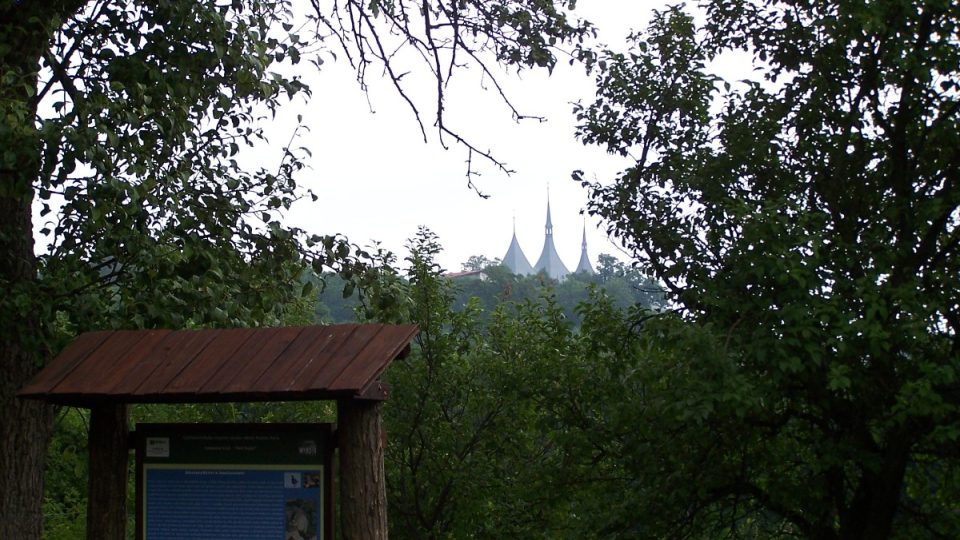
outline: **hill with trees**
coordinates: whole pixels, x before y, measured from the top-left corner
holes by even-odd
[[[541,275],[523,276],[514,274],[497,260],[479,256],[471,256],[462,266],[463,271],[482,273],[464,277],[456,277],[456,273],[441,274],[451,282],[450,289],[453,294],[452,308],[462,310],[472,303],[485,320],[500,307],[509,308],[518,304],[537,302],[545,295],[549,295],[574,327],[579,327],[581,321],[577,305],[589,301],[591,289],[602,290],[617,307],[625,309],[633,306],[654,311],[665,308],[665,295],[662,288],[638,270],[609,255],[601,254],[598,258],[597,272],[593,274],[576,273],[559,282]],[[315,275],[304,279],[313,283],[318,292],[314,315],[316,320],[333,323],[354,321],[361,306],[360,291],[348,287],[348,296],[343,295],[347,282],[336,273],[325,273],[320,280]]]

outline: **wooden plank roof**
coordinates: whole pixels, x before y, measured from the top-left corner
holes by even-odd
[[[378,377],[394,359],[403,354],[418,331],[416,325],[343,324],[341,325],[244,329],[101,331],[81,334],[23,388],[17,395],[67,405],[88,406],[100,403],[179,403],[245,401],[282,401],[360,397],[377,397]]]

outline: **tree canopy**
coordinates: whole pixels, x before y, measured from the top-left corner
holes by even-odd
[[[303,152],[286,147],[279,162],[246,168],[237,154],[262,138],[258,117],[273,113],[286,99],[309,94],[309,88],[279,65],[306,65],[317,49],[336,43],[357,68],[361,86],[368,66],[382,65],[419,117],[419,109],[395,68],[397,50],[410,50],[438,85],[426,102],[434,105],[434,123],[444,139],[463,145],[472,159],[474,146],[443,120],[445,82],[467,64],[488,72],[495,62],[516,67],[550,67],[556,62],[553,45],[583,38],[591,29],[566,13],[573,2],[518,1],[433,3],[338,0],[311,3],[311,12],[294,14],[286,0],[245,0],[237,2],[65,0],[0,2],[0,274],[0,486],[0,537],[39,538],[41,474],[54,409],[15,400],[14,393],[71,335],[88,329],[198,325],[259,325],[275,323],[300,292],[295,286],[304,266],[351,265],[351,248],[341,236],[314,236],[282,225],[278,215],[304,194],[296,185]]]
[[[692,370],[718,369],[725,375],[702,379],[694,390],[703,406],[695,420],[678,422],[658,439],[652,432],[635,472],[639,484],[673,486],[672,504],[645,506],[656,514],[651,535],[713,534],[842,538],[950,538],[960,534],[956,510],[960,397],[960,293],[955,281],[960,272],[960,188],[960,37],[957,2],[836,2],[825,4],[764,1],[715,0],[702,3],[703,24],[679,6],[657,13],[647,31],[633,35],[631,50],[584,54],[597,76],[598,99],[578,108],[580,138],[635,161],[612,184],[591,184],[591,211],[607,219],[610,230],[669,290],[684,319],[712,335],[713,348],[689,351]],[[709,63],[734,50],[750,56],[758,68],[755,78],[726,82],[709,73]],[[662,387],[664,403],[682,403],[683,380],[670,377],[679,387]],[[663,496],[663,492],[637,490],[638,508]],[[641,510],[632,518],[637,524],[651,515]]]
[[[410,360],[389,375],[407,391],[391,405],[391,519],[413,537],[562,535],[581,538],[960,538],[960,383],[960,231],[960,8],[956,0],[802,3],[773,0],[704,0],[698,18],[681,6],[660,11],[627,51],[579,51],[598,81],[597,99],[577,107],[580,139],[634,160],[612,183],[588,183],[591,212],[601,216],[646,273],[602,260],[597,278],[640,286],[648,274],[668,290],[668,311],[619,306],[599,290],[576,310],[581,330],[574,331],[556,293],[508,310],[471,300],[454,310],[455,290],[438,276],[431,236],[420,233],[406,280],[387,264],[361,268],[354,260],[387,256],[358,252],[338,236],[319,237],[282,226],[278,215],[304,193],[296,186],[302,153],[287,147],[279,163],[247,169],[236,156],[262,136],[256,120],[309,89],[280,65],[306,65],[318,47],[339,46],[363,83],[368,67],[382,66],[423,127],[432,122],[444,143],[464,145],[470,178],[474,156],[495,160],[444,120],[446,83],[467,63],[489,75],[491,63],[552,68],[555,44],[582,40],[591,27],[568,16],[574,0],[467,0],[456,2],[314,0],[307,27],[284,0],[207,3],[188,0],[0,2],[0,384],[0,538],[39,538],[41,474],[55,410],[12,395],[74,333],[95,328],[269,324],[311,315],[303,267],[340,269],[346,289],[362,288],[368,318],[416,320],[425,329]],[[733,52],[752,58],[758,70],[745,81],[725,81],[710,73],[711,63]],[[409,94],[401,69],[410,58],[438,84],[425,99]],[[525,282],[488,266],[497,294],[518,292]],[[80,442],[66,436],[55,447],[69,454]],[[226,407],[224,415],[274,414]]]

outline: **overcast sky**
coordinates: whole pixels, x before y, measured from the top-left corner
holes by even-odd
[[[312,67],[304,66],[304,77],[315,92],[310,103],[288,106],[272,133],[273,142],[285,142],[291,130],[289,119],[300,113],[312,130],[299,141],[312,150],[311,169],[301,174],[300,182],[320,196],[316,203],[302,202],[287,216],[291,223],[318,234],[343,233],[353,242],[365,246],[376,240],[403,258],[405,241],[423,224],[438,234],[444,249],[439,261],[447,270],[457,270],[470,255],[502,257],[508,248],[515,216],[518,241],[532,264],[542,249],[548,185],[557,251],[569,268],[577,266],[587,192],[569,177],[574,169],[583,169],[589,178],[610,181],[628,162],[608,155],[600,148],[583,146],[575,140],[572,101],[589,102],[593,96],[593,83],[580,66],[570,66],[562,60],[551,76],[544,71],[525,71],[519,76],[505,76],[500,80],[522,114],[545,116],[549,121],[515,123],[495,92],[484,88],[479,74],[462,72],[449,93],[448,122],[481,148],[490,150],[516,172],[509,176],[475,159],[483,174],[475,183],[490,199],[482,199],[466,186],[466,151],[451,142],[447,151],[427,124],[429,141],[425,144],[412,114],[386,80],[371,71],[369,99],[358,88],[348,64],[341,60],[326,63],[319,74],[307,73]],[[655,3],[613,0],[585,0],[578,4],[577,12],[598,26],[600,41],[621,49],[630,28],[643,28]],[[599,253],[617,253],[597,219],[586,217],[589,253],[594,264]]]

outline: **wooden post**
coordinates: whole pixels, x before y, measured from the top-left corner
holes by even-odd
[[[337,432],[340,466],[341,531],[343,540],[387,540],[387,515],[384,464],[384,444],[382,436],[381,402],[376,400],[345,399],[338,401],[338,425]]]
[[[113,404],[92,407],[88,440],[89,464],[87,523],[87,540],[125,540],[127,479],[128,473],[128,439],[127,406],[122,404]]]

